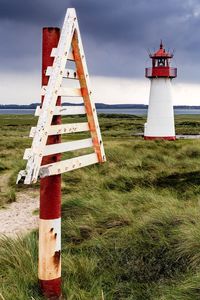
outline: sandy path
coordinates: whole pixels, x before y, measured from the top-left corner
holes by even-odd
[[[38,194],[34,193],[22,192],[24,193],[18,193],[17,196],[17,201],[12,203],[5,208],[4,209],[0,209],[0,236],[4,235],[12,237],[13,236],[20,234],[24,234],[33,229],[38,227],[38,217],[37,215],[33,215],[33,211],[37,209],[38,209],[39,203],[39,199]]]

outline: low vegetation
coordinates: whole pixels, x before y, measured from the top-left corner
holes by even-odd
[[[162,141],[145,141],[140,137],[133,135],[143,131],[144,118],[133,116],[105,116],[101,115],[100,122],[107,158],[107,163],[100,165],[96,165],[64,174],[62,186],[63,197],[62,214],[62,263],[63,295],[64,299],[80,300],[195,300],[199,299],[200,283],[200,168],[199,162],[200,156],[200,140],[178,140],[174,142]],[[37,283],[37,247],[38,235],[37,230],[22,238],[11,239],[5,237],[0,240],[0,299],[11,300],[42,300]],[[1,207],[6,206],[8,202],[15,201],[15,195],[26,188],[28,196],[29,190],[22,185],[15,187],[16,174],[24,165],[22,159],[24,148],[29,147],[28,129],[35,123],[33,116],[1,116],[0,121],[2,136],[0,143],[1,158],[0,163]],[[199,134],[200,130],[198,116],[177,116],[176,123],[178,134]],[[39,189],[37,185],[28,189]],[[79,139],[85,136],[81,133]]]

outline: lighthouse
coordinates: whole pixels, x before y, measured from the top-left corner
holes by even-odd
[[[152,68],[145,68],[145,76],[150,79],[151,83],[150,90],[148,111],[147,118],[147,122],[144,129],[144,140],[174,140],[176,139],[175,135],[174,116],[172,96],[172,88],[171,83],[172,79],[177,77],[177,69],[170,67],[170,62],[174,55],[164,50],[162,40],[160,44],[160,49],[153,54],[149,55],[152,60]]]

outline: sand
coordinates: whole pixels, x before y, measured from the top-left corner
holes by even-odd
[[[5,235],[11,237],[18,235],[22,235],[38,227],[38,215],[34,215],[33,213],[39,206],[39,197],[36,193],[24,192],[22,193],[18,193],[16,201],[6,206],[6,208],[0,209],[0,236]]]

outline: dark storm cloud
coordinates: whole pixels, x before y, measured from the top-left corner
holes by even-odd
[[[44,0],[44,1],[37,0],[31,1],[33,0],[20,0],[14,1],[4,0],[0,0],[0,19],[3,20],[7,20],[11,22],[28,23],[35,24],[37,25],[49,20],[52,21],[58,20],[59,17],[58,12],[63,8],[59,5],[56,5],[56,2]]]
[[[0,0],[0,25],[1,45],[0,50],[1,62],[1,66],[4,70],[13,68],[21,70],[34,68],[39,69],[40,61],[40,37],[41,27],[46,26],[58,26],[62,25],[63,18],[67,7],[75,7],[77,11],[90,71],[94,74],[98,75],[143,77],[144,63],[148,61],[147,49],[157,47],[161,38],[163,39],[167,47],[176,48],[176,61],[180,71],[181,76],[187,80],[197,78],[199,75],[200,59],[198,63],[200,48],[200,8],[199,1],[185,0],[170,0],[166,1],[154,0],[125,0],[121,1],[113,0],[103,0],[99,1],[91,0],[70,0],[66,1],[60,0],[56,1],[48,0],[20,0],[16,1]]]

